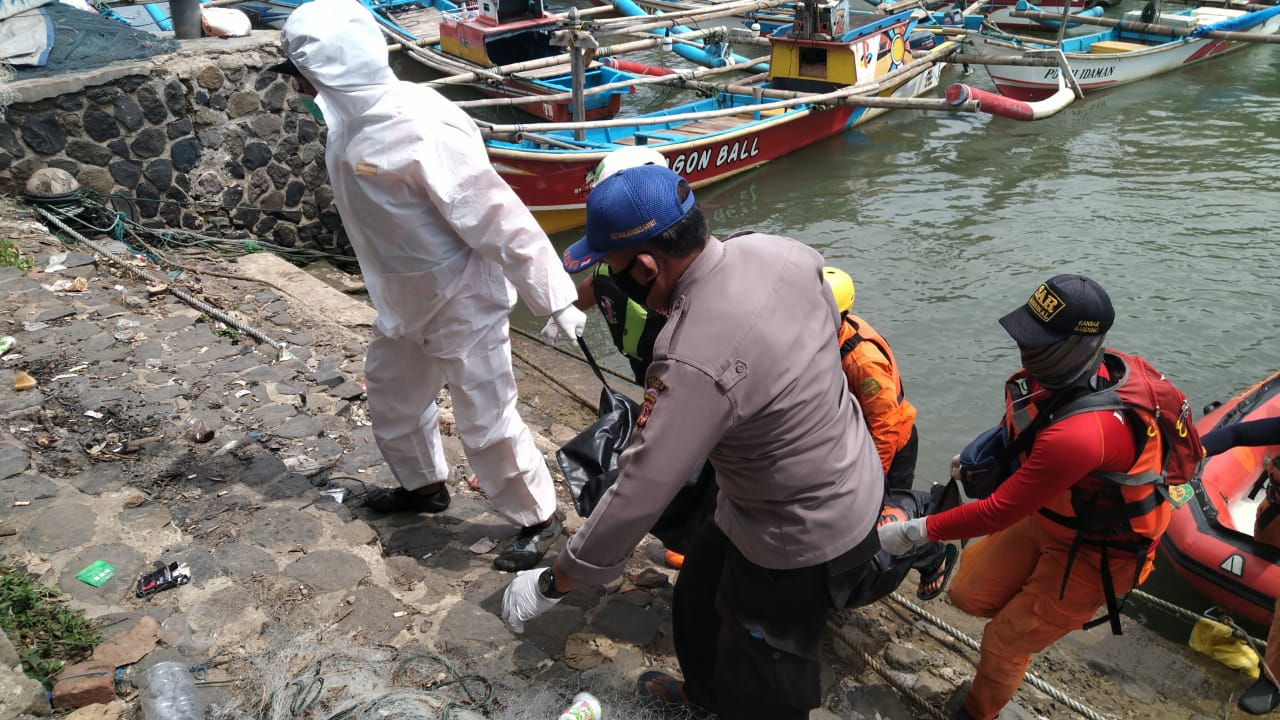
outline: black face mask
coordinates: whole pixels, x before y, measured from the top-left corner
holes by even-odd
[[[619,270],[610,269],[610,277],[624,294],[630,299],[640,305],[644,306],[653,284],[644,285],[634,279],[630,272],[640,255],[645,253],[635,255],[626,267]]]

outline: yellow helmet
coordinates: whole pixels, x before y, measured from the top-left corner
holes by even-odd
[[[851,311],[854,302],[855,294],[854,284],[851,277],[845,272],[837,268],[827,266],[822,269],[824,279],[832,291],[835,301],[841,313],[846,313]]]

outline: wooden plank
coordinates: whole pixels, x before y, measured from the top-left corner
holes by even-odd
[[[417,38],[438,36],[442,14],[438,9],[419,6],[396,12],[389,12],[385,15],[392,21],[411,33]]]

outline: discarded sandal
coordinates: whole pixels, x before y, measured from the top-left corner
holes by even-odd
[[[1268,680],[1264,676],[1242,694],[1238,702],[1239,707],[1246,712],[1255,715],[1267,714],[1280,707],[1280,690]]]
[[[938,597],[946,589],[957,562],[959,552],[955,545],[945,544],[939,564],[930,572],[926,573],[922,570],[917,592],[917,598],[922,601],[927,601]]]

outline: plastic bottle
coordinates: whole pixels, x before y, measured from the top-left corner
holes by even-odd
[[[142,703],[143,713],[145,720],[204,720],[204,708],[198,697],[194,681],[186,666],[179,662],[161,662],[146,670]]]
[[[601,720],[603,716],[602,708],[598,700],[588,692],[580,692],[573,699],[572,703],[560,716],[558,720]]]
[[[16,345],[16,339],[11,336],[0,337],[0,355],[3,355],[13,349]]]

